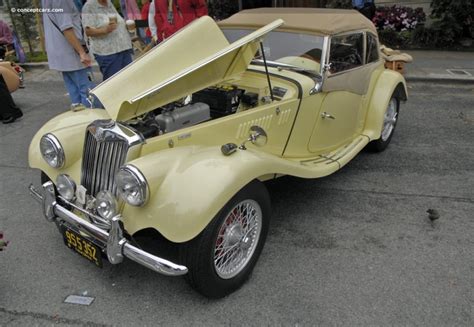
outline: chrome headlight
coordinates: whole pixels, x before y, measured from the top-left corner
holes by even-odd
[[[149,189],[148,184],[145,178],[141,172],[135,167],[131,165],[122,166],[116,176],[117,191],[121,198],[129,204],[135,206],[141,206],[145,204],[147,200],[148,196]]]
[[[56,168],[61,168],[64,164],[65,160],[65,156],[64,151],[58,139],[52,134],[48,133],[43,136],[40,141],[40,151],[43,158],[51,167]]]
[[[100,191],[96,196],[96,209],[100,216],[110,222],[113,217],[117,215],[117,203],[114,197],[110,191],[104,190],[106,191]]]
[[[65,174],[61,174],[57,176],[56,183],[56,187],[60,195],[66,199],[66,200],[70,201],[74,198],[76,190],[76,186],[75,182],[67,175]]]

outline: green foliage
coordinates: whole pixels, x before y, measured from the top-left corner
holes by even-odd
[[[472,0],[431,0],[431,6],[432,12],[431,17],[435,20],[429,33],[436,34],[443,32],[445,36],[439,35],[439,42],[449,45],[453,43],[460,38],[465,37],[473,37],[474,4]]]
[[[113,0],[111,1],[118,13],[122,13],[121,12],[120,0]]]
[[[434,25],[430,27],[421,26],[417,27],[413,32],[412,37],[412,43],[418,47],[441,48],[445,48],[451,46],[455,43],[455,36],[452,29],[447,29]]]
[[[389,47],[396,48],[406,48],[411,46],[412,40],[412,31],[405,30],[407,31],[398,32],[392,29],[387,29],[383,30],[380,30],[378,33],[381,44],[383,44]]]
[[[37,53],[33,54],[29,53],[27,55],[27,62],[46,62],[48,61],[47,56],[45,53]]]
[[[431,5],[432,12],[431,16],[434,20],[430,27],[421,26],[416,28],[413,33],[412,40],[413,44],[424,47],[433,47],[442,48],[454,46],[462,37],[469,38],[473,38],[473,30],[474,6],[471,0],[432,0]]]

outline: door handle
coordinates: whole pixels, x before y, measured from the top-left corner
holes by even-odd
[[[321,117],[324,119],[326,119],[326,118],[335,120],[335,117],[330,114],[326,112],[322,112],[324,113],[321,113]]]

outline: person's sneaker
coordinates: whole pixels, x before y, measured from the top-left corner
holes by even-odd
[[[3,124],[9,124],[14,122],[19,118],[23,116],[22,112],[18,109],[18,111],[11,116],[6,118],[2,120]]]
[[[71,111],[75,112],[80,111],[86,109],[86,107],[81,103],[72,103],[70,107]]]

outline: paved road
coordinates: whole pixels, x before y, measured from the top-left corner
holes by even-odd
[[[268,184],[272,198],[274,211],[270,234],[262,255],[250,280],[239,291],[220,301],[210,301],[193,292],[182,279],[163,277],[131,262],[118,266],[105,265],[104,270],[97,269],[66,248],[55,228],[42,218],[40,207],[27,195],[26,186],[32,181],[39,183],[39,173],[28,168],[26,155],[30,139],[41,124],[68,106],[61,82],[46,74],[42,79],[50,82],[30,82],[27,89],[16,93],[15,98],[26,114],[22,120],[9,126],[0,125],[0,226],[12,243],[0,256],[0,325],[176,325],[382,325],[473,326],[474,226],[474,87],[466,86],[411,84],[411,100],[403,107],[396,134],[388,150],[381,154],[363,153],[341,171],[329,177],[318,180],[283,178]],[[90,307],[62,303],[69,294],[86,294],[96,298]],[[429,208],[437,208],[442,217],[432,226],[424,212]]]

